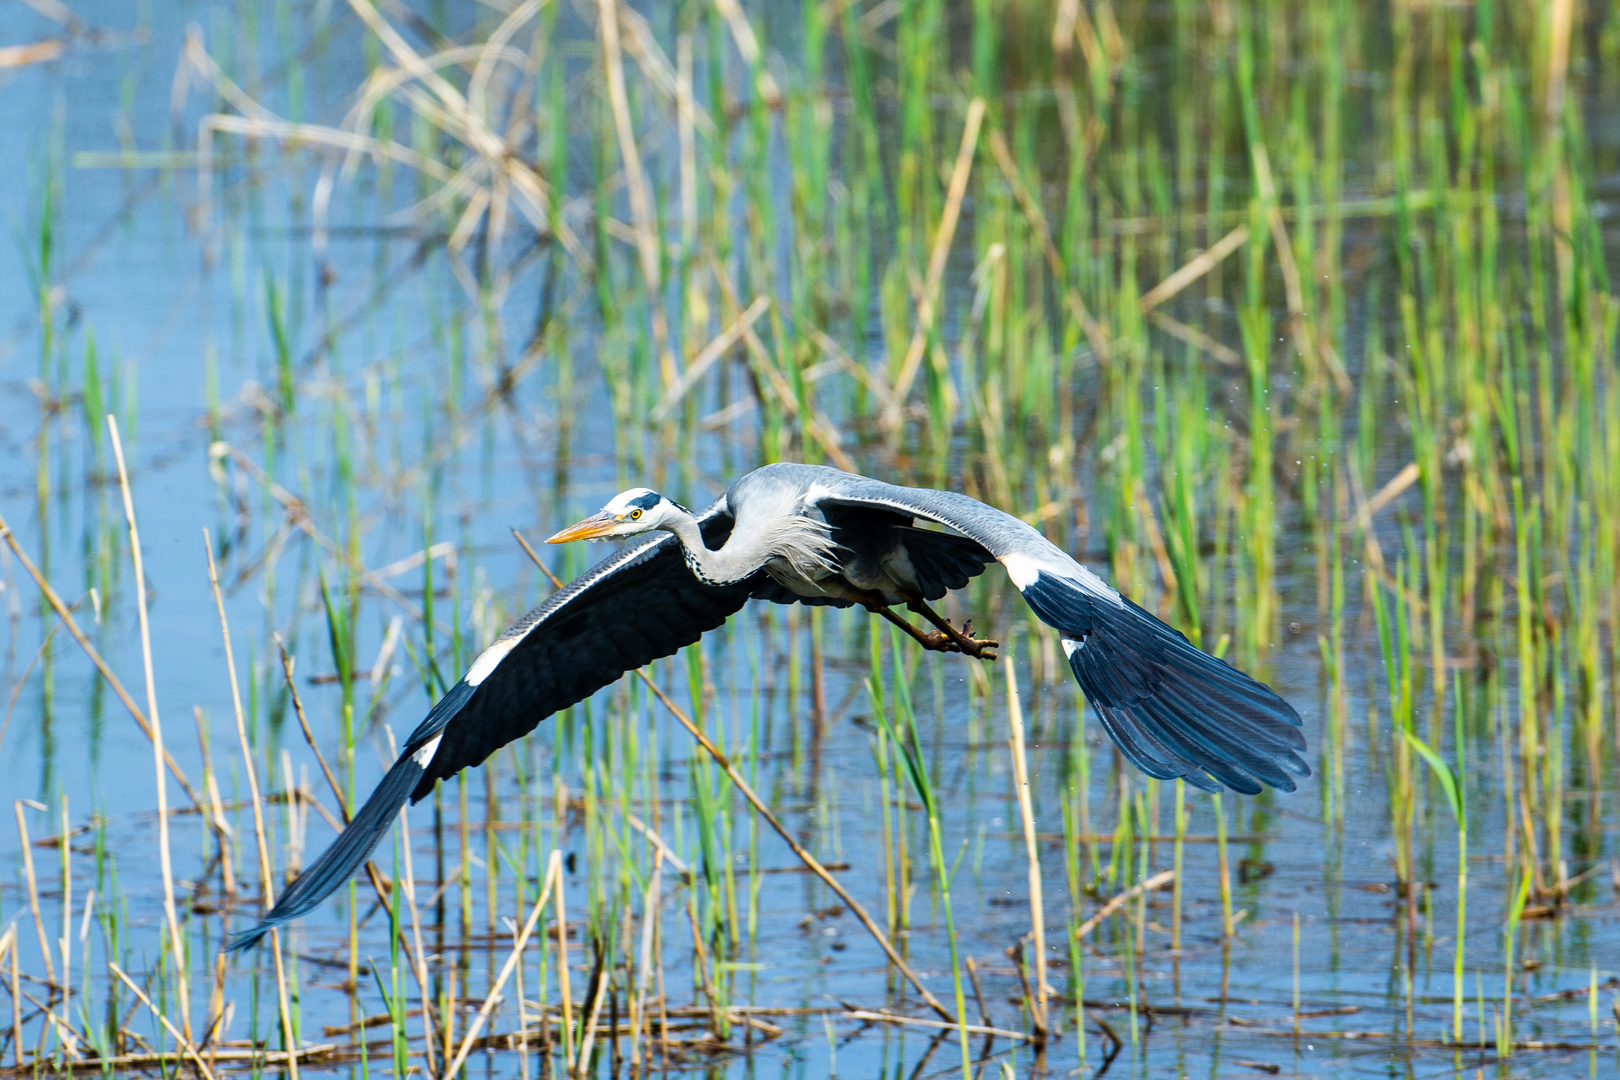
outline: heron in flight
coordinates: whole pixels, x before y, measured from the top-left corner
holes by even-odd
[[[1180,778],[1206,791],[1260,792],[1262,783],[1289,792],[1310,770],[1299,754],[1306,746],[1296,711],[1268,687],[1204,652],[1086,569],[1023,521],[960,493],[896,486],[827,467],[785,463],[765,466],[736,480],[721,498],[697,515],[647,487],[624,491],[596,514],[551,537],[549,542],[635,538],[530,611],[486,648],[407,740],[396,762],[337,840],[292,884],[262,921],[232,940],[230,949],[246,949],[274,927],[307,914],[359,870],[403,807],[426,796],[436,785],[533,730],[539,722],[634,670],[696,641],[754,599],[844,607],[861,605],[901,626],[925,648],[990,659],[997,644],[941,617],[929,606],[998,560],[1035,614],[1057,632],[1073,673],[1107,732],[1126,757],[1152,778]],[[934,627],[925,631],[893,609],[901,605]],[[949,532],[919,527],[919,520],[947,527]]]

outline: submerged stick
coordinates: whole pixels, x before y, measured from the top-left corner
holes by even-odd
[[[971,1034],[980,1034],[1007,1038],[1026,1042],[1033,1041],[1031,1036],[1021,1032],[984,1025],[960,1024],[898,1015],[862,1009],[850,1009],[842,1015],[869,1023],[881,1023],[949,1030],[963,1030]]]

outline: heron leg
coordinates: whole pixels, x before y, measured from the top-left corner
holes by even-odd
[[[887,606],[872,606],[871,610],[880,615],[906,632],[925,648],[933,651],[958,652],[959,648],[949,635],[941,632],[927,632],[914,625]]]
[[[908,600],[908,609],[923,617],[937,628],[938,632],[950,640],[954,648],[947,651],[958,651],[974,657],[986,660],[996,660],[995,648],[999,647],[999,642],[992,639],[980,639],[972,636],[972,620],[967,620],[961,630],[955,629],[950,622],[931,609],[921,597]]]

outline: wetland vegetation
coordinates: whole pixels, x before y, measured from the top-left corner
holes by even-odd
[[[6,9],[0,52],[10,246],[0,356],[0,599],[5,603],[0,768],[15,827],[0,844],[0,1075],[119,1074],[1010,1076],[1601,1076],[1620,1068],[1620,325],[1608,230],[1620,183],[1620,19],[1607,4],[1086,0],[262,1],[142,5],[32,0]],[[919,652],[865,613],[752,605],[719,632],[547,722],[413,809],[340,898],[250,955],[220,952],[326,843],[420,718],[487,642],[596,553],[525,547],[635,483],[702,506],[742,470],[794,459],[968,493],[1023,517],[1205,648],[1273,683],[1304,715],[1314,776],[1294,795],[1210,796],[1135,773],[1089,719],[1052,638],[992,570],[948,611],[1005,643],[997,664]]]

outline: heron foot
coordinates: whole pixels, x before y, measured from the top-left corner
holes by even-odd
[[[927,636],[931,638],[944,636],[951,644],[941,647],[931,645],[927,647],[948,651],[960,652],[983,660],[992,661],[998,658],[995,650],[1000,644],[997,640],[986,638],[981,639],[973,636],[973,624],[971,619],[965,620],[960,630],[952,626],[950,621],[931,609],[920,597],[908,601],[908,608],[926,619],[937,628],[935,633]],[[923,636],[919,634],[917,639],[922,640]]]
[[[960,651],[980,659],[990,661],[997,659],[995,649],[999,648],[999,641],[987,638],[981,639],[973,636],[973,621],[969,619],[964,622],[961,632],[961,641],[957,642]]]
[[[971,622],[965,624],[963,630],[925,632],[918,630],[915,635],[917,641],[926,649],[949,653],[959,653],[986,660],[997,659],[994,649],[999,647],[999,642],[992,639],[979,639],[971,636]]]
[[[988,661],[997,659],[996,649],[1000,643],[993,639],[972,637],[973,625],[971,620],[966,620],[960,631],[918,599],[907,604],[910,610],[922,615],[938,629],[931,632],[920,629],[887,607],[872,607],[875,612],[905,631],[924,648],[933,651],[964,654]]]

